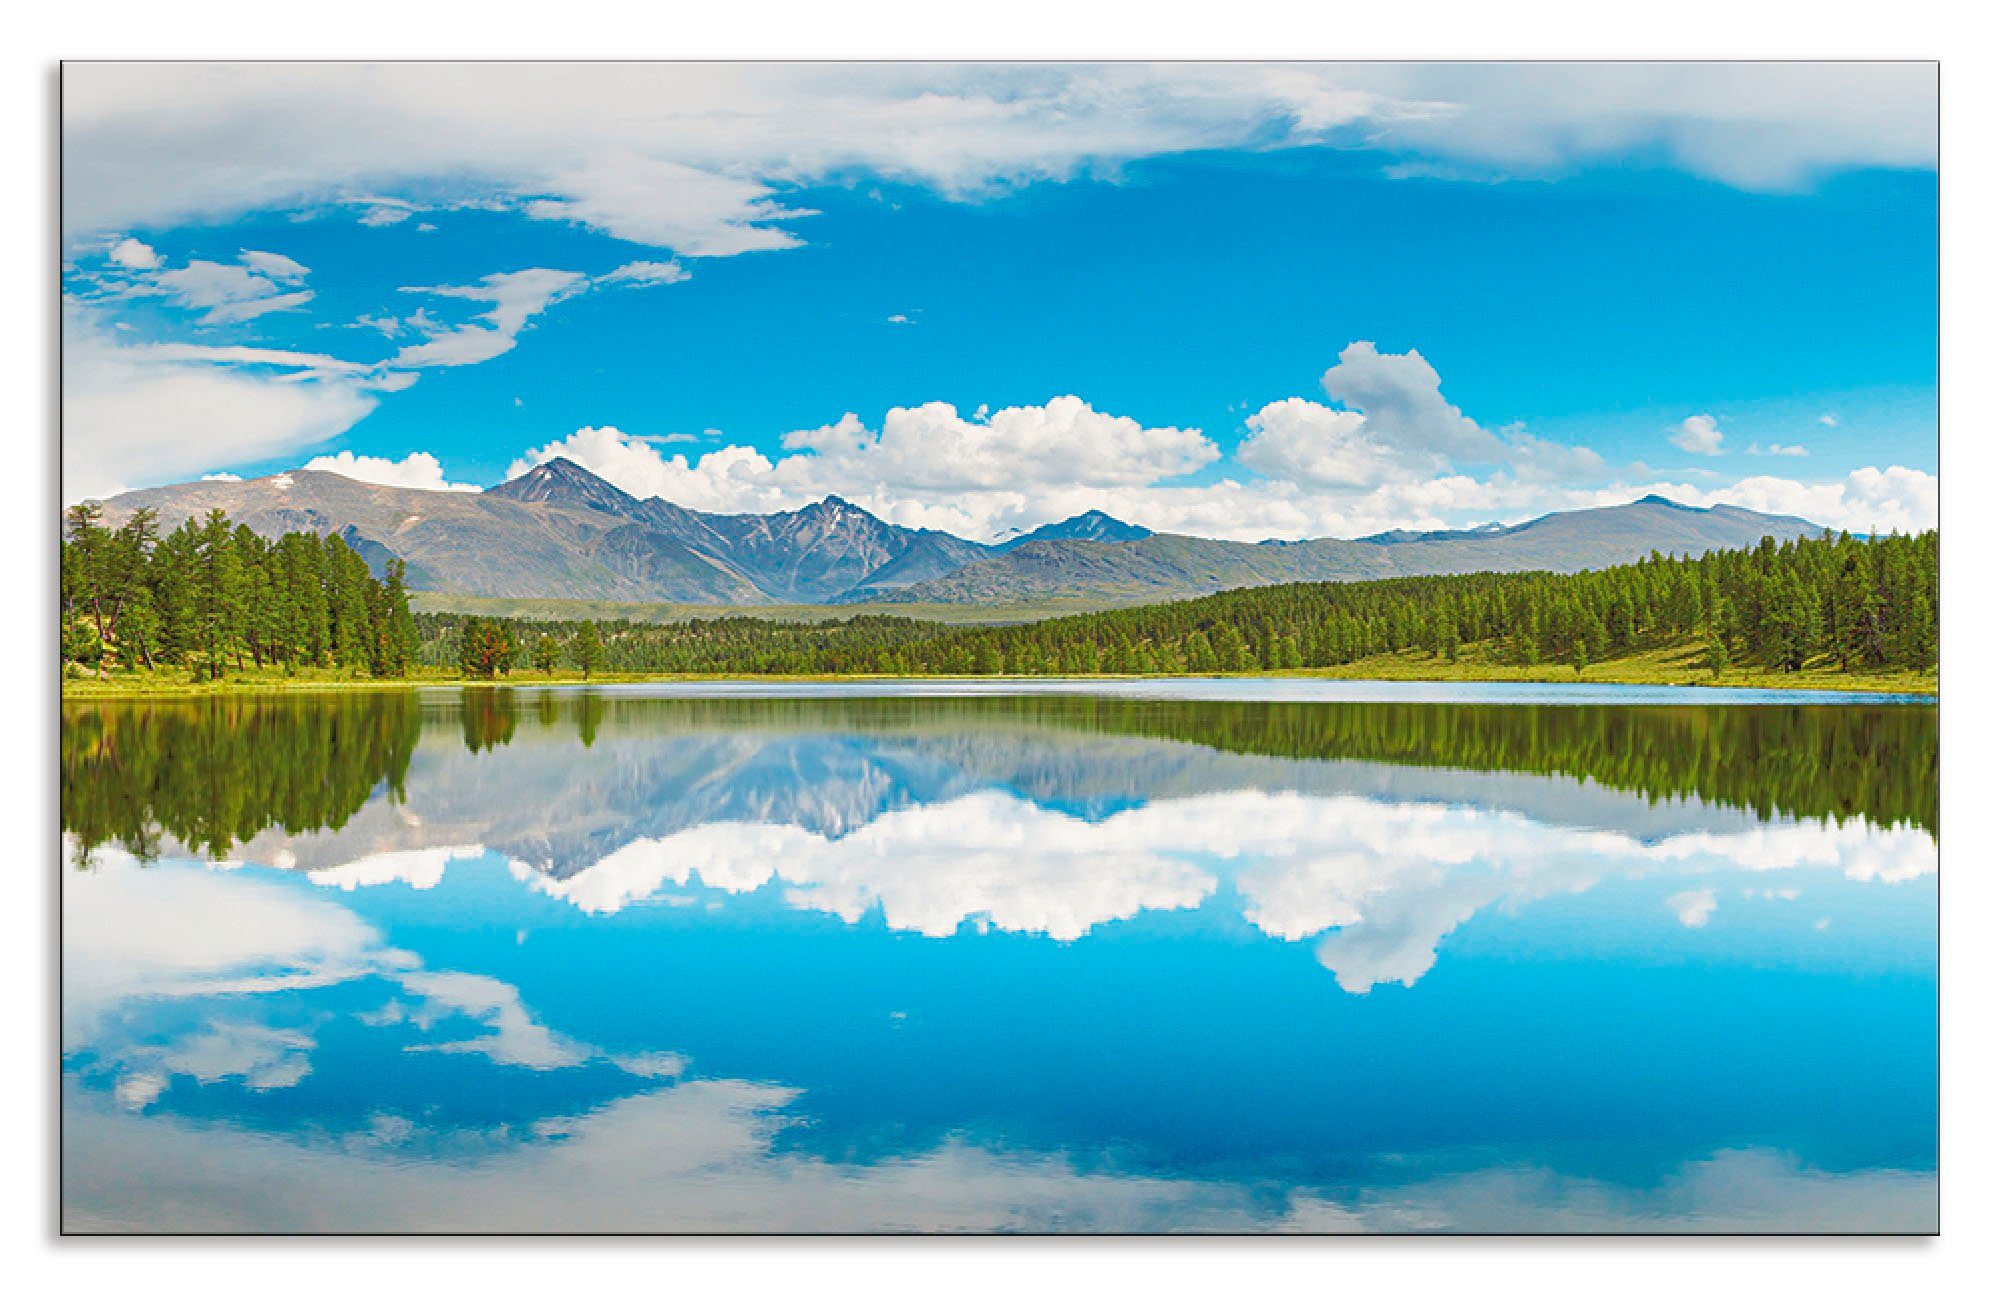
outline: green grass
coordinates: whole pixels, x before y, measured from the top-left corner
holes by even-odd
[[[1737,687],[1835,691],[1938,693],[1938,670],[1839,671],[1830,661],[1818,661],[1797,672],[1784,672],[1757,666],[1730,666],[1718,677],[1701,663],[1702,647],[1692,641],[1684,645],[1648,650],[1590,665],[1580,674],[1569,664],[1545,663],[1530,666],[1493,660],[1483,644],[1463,648],[1456,663],[1418,651],[1378,655],[1341,666],[1290,672],[1310,677],[1378,680],[1564,682]]]
[[[1580,675],[1571,665],[1550,663],[1528,666],[1493,660],[1479,644],[1462,650],[1456,663],[1416,651],[1376,656],[1342,666],[1282,672],[1246,672],[1241,675],[1390,681],[1599,683],[1938,694],[1938,671],[1841,672],[1827,662],[1810,663],[1805,670],[1789,673],[1754,667],[1730,667],[1718,678],[1700,663],[1700,647],[1693,644],[1645,651],[1591,665]],[[63,680],[62,695],[69,699],[230,695],[473,684],[492,685],[601,684],[732,678],[803,681],[884,678],[872,675],[702,676],[668,673],[600,673],[588,680],[576,671],[523,671],[491,681],[470,681],[445,668],[425,667],[402,679],[378,679],[345,671],[313,670],[288,675],[276,669],[247,670],[218,681],[195,681],[185,671],[111,672],[103,681],[89,676]]]
[[[493,597],[415,591],[411,596],[412,611],[540,620],[616,620],[661,624],[739,616],[763,620],[803,623],[843,621],[859,616],[892,616],[950,624],[979,625],[1014,624],[1106,609],[1112,602],[1083,598],[982,605],[954,603],[876,603],[845,605],[805,604],[726,605]]]

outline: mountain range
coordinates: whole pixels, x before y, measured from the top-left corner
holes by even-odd
[[[1574,571],[1641,559],[1650,553],[1689,554],[1820,532],[1813,522],[1722,505],[1696,509],[1652,495],[1624,505],[1550,514],[1521,524],[1456,531],[1393,531],[1356,539],[1242,542],[1154,532],[1094,510],[986,545],[944,531],[896,526],[834,495],[799,509],[768,514],[710,514],[626,492],[567,459],[557,458],[482,492],[427,491],[363,483],[331,472],[298,470],[246,481],[208,480],[128,492],[104,501],[105,520],[115,526],[139,507],[152,507],[168,529],[217,507],[267,537],[296,529],[338,534],[377,569],[392,556],[405,560],[412,589],[484,596],[748,605],[776,603],[991,604],[1063,600],[1113,604],[1162,601],[1253,585],[1501,570]]]

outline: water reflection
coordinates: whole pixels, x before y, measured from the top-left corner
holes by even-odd
[[[1935,711],[1927,708],[1507,708],[1257,705],[1079,697],[697,700],[493,690],[251,703],[67,707],[64,718],[66,1219],[77,1228],[869,1229],[1924,1229],[1935,1219]]]

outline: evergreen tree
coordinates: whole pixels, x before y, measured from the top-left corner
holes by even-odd
[[[578,627],[572,640],[571,649],[572,658],[586,679],[602,672],[605,662],[604,646],[595,621],[585,620]]]

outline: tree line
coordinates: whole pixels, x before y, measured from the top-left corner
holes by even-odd
[[[1653,556],[1636,563],[1581,573],[1487,573],[1254,587],[1188,600],[1004,626],[964,627],[866,613],[841,622],[787,623],[738,616],[665,624],[624,621],[501,621],[444,614],[418,617],[419,660],[484,676],[574,664],[587,671],[723,674],[1194,674],[1339,666],[1384,654],[1417,652],[1452,662],[1474,645],[1490,660],[1514,664],[1556,663],[1576,668],[1650,649],[1693,645],[1701,665],[1718,675],[1733,664],[1790,672],[1813,666],[1848,671],[1935,668],[1938,658],[1938,532],[1869,538],[1834,533],[1688,557]]]
[[[384,677],[406,675],[419,645],[400,560],[390,558],[380,579],[341,537],[297,530],[270,541],[218,509],[162,534],[155,511],[141,508],[116,529],[103,525],[101,507],[90,501],[67,509],[60,549],[61,651],[66,673],[182,669],[209,681],[249,667],[342,669]]]

